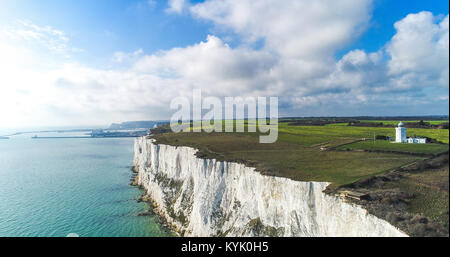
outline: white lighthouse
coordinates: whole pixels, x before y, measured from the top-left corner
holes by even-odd
[[[396,138],[395,142],[398,143],[406,143],[407,141],[406,134],[407,136],[406,129],[401,121],[395,129],[396,131]]]

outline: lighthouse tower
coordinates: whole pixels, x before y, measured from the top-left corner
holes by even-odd
[[[398,143],[403,143],[407,142],[406,135],[407,135],[406,130],[403,123],[401,121],[395,129],[396,131],[396,138],[395,142]]]

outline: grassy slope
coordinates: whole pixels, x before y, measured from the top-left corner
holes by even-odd
[[[449,167],[448,165],[444,168],[433,170],[429,170],[420,174],[413,174],[408,177],[406,181],[401,184],[400,188],[406,191],[412,191],[416,196],[416,198],[412,200],[410,207],[410,211],[414,213],[420,213],[435,220],[448,225],[449,219],[448,210],[449,212],[449,196],[448,192],[449,178]]]
[[[413,236],[448,236],[449,220],[449,172],[448,155],[440,155],[425,162],[432,163],[437,167],[431,167],[419,164],[402,170],[378,176],[378,179],[360,181],[352,185],[350,191],[354,187],[371,195],[371,200],[357,203],[362,205],[372,214],[386,220]]]
[[[436,170],[428,170],[425,172],[418,174],[410,174],[403,180],[398,183],[392,183],[390,187],[399,187],[401,190],[412,193],[416,196],[411,202],[409,206],[409,211],[412,213],[418,213],[431,218],[431,219],[448,225],[449,219],[448,211],[449,209],[449,196],[448,191],[449,175],[448,167]]]

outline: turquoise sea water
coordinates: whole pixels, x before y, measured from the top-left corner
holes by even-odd
[[[0,236],[65,236],[72,232],[82,236],[168,236],[161,228],[154,216],[137,216],[148,209],[147,204],[135,202],[142,193],[138,188],[130,186],[131,168],[133,157],[133,138],[115,138],[35,139],[31,139],[31,134],[7,139],[0,139]]]

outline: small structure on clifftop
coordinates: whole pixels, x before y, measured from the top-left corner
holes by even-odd
[[[404,126],[403,122],[400,121],[397,127],[395,128],[396,132],[396,138],[395,142],[398,143],[416,143],[425,144],[426,142],[426,138],[414,137],[415,138],[409,137],[407,139],[407,131],[405,127]]]
[[[407,133],[406,132],[406,128],[404,126],[403,122],[400,121],[397,127],[395,128],[396,132],[396,138],[395,142],[400,143],[405,143],[406,141],[406,137]]]

